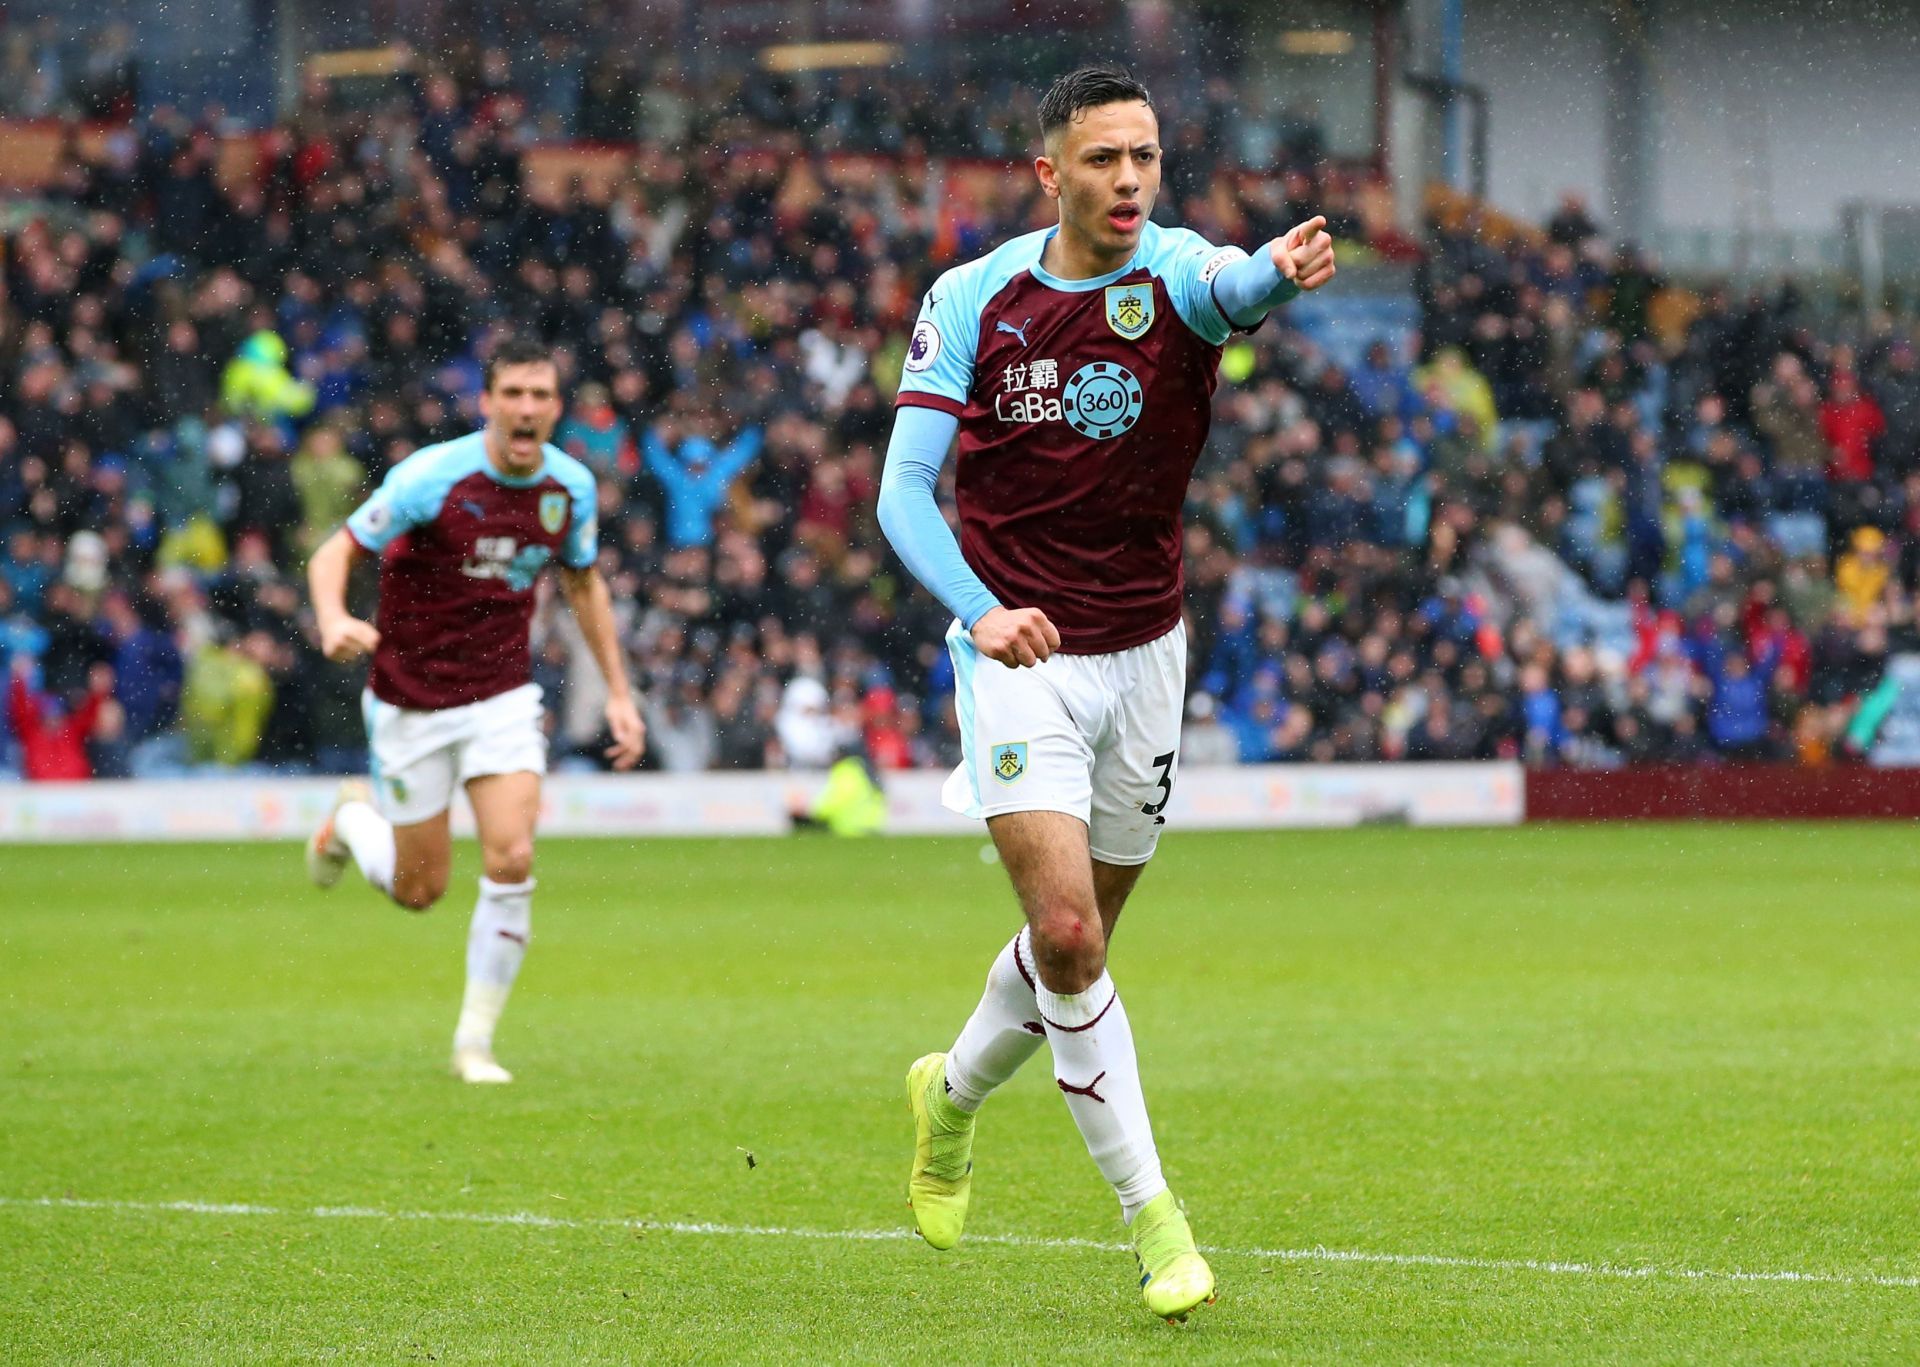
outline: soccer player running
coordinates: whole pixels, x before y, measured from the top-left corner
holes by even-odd
[[[1148,221],[1163,173],[1157,119],[1147,90],[1120,69],[1078,69],[1049,88],[1038,109],[1045,152],[1033,163],[1044,192],[1059,203],[1059,222],[943,274],[928,295],[910,343],[878,505],[883,529],[909,568],[957,617],[948,634],[964,758],[945,788],[946,805],[985,819],[1027,923],[995,959],[981,1000],[950,1050],[914,1062],[906,1083],[916,1133],[908,1196],[922,1237],[941,1250],[958,1242],[968,1208],[975,1112],[1046,1040],[1060,1089],[1096,1165],[1116,1190],[1139,1263],[1144,1301],[1154,1313],[1177,1320],[1214,1295],[1214,1277],[1163,1177],[1150,1126],[1127,1015],[1107,970],[1107,947],[1120,913],[1156,843],[1177,776],[1185,671],[1181,508],[1208,426],[1221,348],[1234,330],[1256,328],[1272,308],[1334,277],[1333,244],[1316,217],[1252,254]],[[956,431],[959,544],[941,517],[934,488]]]
[[[540,570],[557,555],[561,586],[610,691],[605,708],[613,767],[628,770],[641,758],[645,731],[629,687],[606,584],[596,568],[596,502],[594,478],[584,465],[547,442],[562,412],[557,368],[547,347],[511,338],[497,346],[484,367],[483,431],[418,451],[394,467],[380,487],[312,557],[308,578],[324,653],[335,662],[374,656],[364,704],[375,794],[352,780],[307,848],[308,873],[318,887],[333,887],[350,858],[370,883],[408,910],[425,911],[446,893],[451,861],[449,809],[456,783],[464,785],[475,817],[485,865],[468,937],[466,987],[453,1045],[452,1070],[467,1083],[507,1083],[512,1076],[493,1056],[493,1034],[529,943],[534,832],[547,756],[540,688],[531,682],[530,627]],[[351,565],[362,554],[381,557],[377,625],[351,616],[344,598]]]

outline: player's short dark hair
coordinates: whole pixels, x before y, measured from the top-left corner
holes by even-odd
[[[1092,65],[1079,68],[1056,79],[1041,99],[1038,112],[1042,140],[1073,122],[1082,111],[1107,104],[1123,102],[1142,102],[1153,108],[1153,103],[1147,88],[1125,69],[1116,65]]]
[[[552,347],[530,337],[517,335],[505,338],[495,345],[485,360],[483,368],[483,388],[490,391],[493,387],[497,373],[501,368],[533,364],[556,364]]]

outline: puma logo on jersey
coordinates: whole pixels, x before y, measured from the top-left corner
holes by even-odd
[[[1029,344],[1025,334],[1025,329],[1030,326],[1033,318],[1029,317],[1017,328],[1003,320],[996,320],[996,335],[1002,332],[1016,336],[1023,347]]]

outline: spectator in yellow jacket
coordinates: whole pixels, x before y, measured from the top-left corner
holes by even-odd
[[[250,417],[272,422],[303,417],[313,410],[317,396],[313,386],[295,378],[287,366],[288,351],[285,342],[271,330],[260,330],[249,337],[226,367],[221,380],[221,402],[231,415]]]
[[[181,697],[180,716],[187,737],[189,757],[196,763],[234,767],[253,760],[274,701],[274,688],[263,662],[273,654],[273,640],[263,632],[253,632],[236,643],[208,643],[189,662]]]
[[[1876,528],[1863,525],[1853,531],[1851,549],[1840,556],[1835,567],[1835,583],[1839,593],[1857,612],[1863,613],[1881,599],[1890,578],[1893,556],[1884,533]]]
[[[1439,351],[1428,365],[1416,369],[1411,376],[1416,389],[1437,407],[1473,420],[1482,449],[1491,452],[1496,448],[1499,418],[1490,384],[1484,376],[1472,367],[1464,352],[1454,346]]]
[[[850,751],[837,759],[829,769],[825,787],[809,802],[796,802],[789,811],[795,830],[823,830],[833,835],[856,837],[878,834],[886,827],[887,800],[862,754]]]
[[[298,490],[302,508],[302,523],[297,543],[303,556],[310,554],[358,505],[366,475],[361,465],[348,452],[338,429],[323,422],[309,429],[291,463],[291,476]]]

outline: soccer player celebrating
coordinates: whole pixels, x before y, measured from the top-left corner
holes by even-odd
[[[1144,1300],[1152,1312],[1177,1320],[1214,1295],[1214,1277],[1161,1173],[1126,1012],[1107,970],[1107,947],[1119,914],[1154,848],[1177,777],[1185,670],[1181,506],[1207,431],[1221,348],[1234,330],[1256,328],[1272,308],[1334,277],[1333,244],[1316,217],[1252,254],[1148,221],[1162,173],[1157,117],[1146,89],[1120,69],[1084,68],[1058,80],[1039,105],[1044,151],[1033,165],[1060,221],[943,274],[927,297],[911,340],[878,507],[885,532],[909,568],[957,617],[949,632],[964,760],[946,784],[947,805],[985,819],[1027,922],[991,965],[983,998],[949,1051],[917,1060],[906,1081],[917,1136],[908,1192],[921,1235],[941,1250],[959,1241],[968,1205],[975,1112],[1046,1040],[1060,1089],[1097,1166],[1117,1192],[1139,1262]],[[958,545],[936,505],[935,483],[957,430]]]
[[[456,782],[464,785],[475,816],[485,867],[469,932],[465,996],[454,1039],[452,1069],[465,1082],[506,1083],[512,1076],[493,1059],[493,1033],[529,943],[534,831],[546,758],[540,687],[531,682],[530,631],[536,579],[552,557],[560,558],[560,584],[610,691],[604,714],[614,743],[606,752],[617,769],[629,769],[641,758],[645,729],[632,698],[606,585],[596,568],[595,480],[585,466],[547,442],[562,412],[557,369],[547,348],[515,338],[498,345],[485,365],[482,432],[418,451],[395,467],[381,486],[313,556],[308,573],[324,654],[335,661],[374,656],[364,704],[376,797],[351,782],[306,850],[309,874],[318,887],[334,886],[350,858],[372,884],[408,910],[426,910],[447,891],[451,857],[449,809]],[[350,566],[361,554],[381,557],[377,625],[353,617],[344,603]]]

